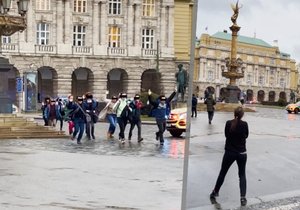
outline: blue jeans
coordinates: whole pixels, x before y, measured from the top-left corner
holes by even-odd
[[[114,134],[116,127],[117,119],[116,114],[107,114],[107,119],[110,125],[109,126],[108,132],[111,134]]]
[[[75,127],[74,125],[75,129],[73,134],[73,138],[75,138],[78,132],[79,132],[77,139],[77,142],[80,142],[84,132],[85,127],[85,123],[84,120],[80,119],[76,119],[75,117],[74,121]]]

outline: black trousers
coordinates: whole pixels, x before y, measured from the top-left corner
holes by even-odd
[[[140,119],[136,119],[132,121],[131,120],[130,126],[131,124],[129,134],[129,138],[133,137],[132,136],[132,132],[136,124],[138,131],[138,140],[142,139],[141,138],[141,121]]]
[[[117,117],[117,121],[119,125],[120,132],[119,133],[119,139],[123,139],[125,138],[125,134],[124,134],[128,119],[127,118]]]
[[[213,121],[214,111],[208,111],[208,119],[211,123],[212,119]]]
[[[238,166],[239,183],[240,191],[240,195],[241,197],[245,197],[246,195],[246,176],[245,169],[246,171],[247,154],[241,154],[236,152],[226,151],[223,157],[221,169],[215,186],[214,190],[217,194],[218,193],[224,181],[226,175],[230,167],[234,161],[236,161]]]
[[[166,128],[166,120],[164,119],[156,119],[156,122],[159,130],[158,131],[157,133],[156,131],[156,136],[158,136],[158,137],[160,141],[160,142],[164,142],[163,134]]]
[[[193,116],[197,117],[197,107],[192,107],[192,118]]]

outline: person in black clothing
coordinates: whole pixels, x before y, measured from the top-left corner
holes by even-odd
[[[60,113],[59,117],[60,118],[56,119],[60,121],[60,131],[62,131],[64,118],[65,113],[64,108],[65,110],[65,106],[61,98],[58,98],[57,100],[58,110]]]
[[[197,107],[198,101],[194,93],[192,96],[192,116],[191,116],[192,118],[195,114],[195,117],[197,117]]]
[[[42,104],[41,108],[44,122],[44,126],[48,126],[49,125],[48,120],[45,114],[46,109],[49,104],[50,106],[50,99],[51,98],[47,97],[44,99],[44,103],[43,101]]]
[[[72,119],[75,125],[75,129],[72,135],[71,139],[74,140],[77,135],[78,134],[77,140],[77,144],[81,144],[81,140],[84,132],[86,120],[85,112],[83,104],[83,100],[84,100],[82,96],[78,96],[77,99],[77,103],[72,101],[69,101],[67,104],[67,108],[72,110],[71,115],[72,113]],[[78,133],[79,132],[79,135]]]
[[[234,119],[226,122],[225,129],[225,135],[226,139],[225,146],[225,152],[223,157],[221,169],[215,186],[210,196],[211,201],[214,202],[216,197],[219,195],[219,191],[224,181],[226,175],[230,167],[235,160],[238,166],[238,170],[240,191],[240,197],[241,205],[244,206],[247,204],[246,195],[246,172],[245,174],[247,157],[246,148],[246,140],[249,134],[247,122],[241,120],[244,114],[243,107],[237,107],[234,111]]]
[[[212,119],[213,121],[214,112],[215,110],[214,105],[216,105],[216,101],[214,99],[212,94],[209,94],[204,103],[207,105],[207,109],[208,115],[209,124],[211,124]]]
[[[129,120],[131,125],[130,128],[129,133],[128,140],[131,140],[132,134],[132,132],[136,124],[138,131],[138,142],[144,141],[143,140],[143,138],[141,136],[141,109],[143,105],[143,104],[140,100],[140,95],[136,94],[133,101],[130,102],[129,106],[131,109],[131,119]]]

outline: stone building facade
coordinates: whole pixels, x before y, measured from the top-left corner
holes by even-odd
[[[238,35],[237,52],[237,57],[242,59],[243,63],[244,78],[237,80],[237,84],[240,90],[246,93],[246,101],[256,101],[260,102],[264,101],[268,101],[272,102],[277,101],[281,98],[289,101],[291,91],[297,91],[298,87],[298,72],[295,60],[291,59],[290,55],[285,53],[281,52],[277,46],[273,46],[260,39],[243,36]],[[215,33],[214,35],[202,34],[196,50],[194,76],[194,93],[200,97],[204,97],[204,90],[207,88],[213,92],[217,98],[221,99],[224,98],[225,92],[225,88],[229,83],[229,79],[222,77],[222,68],[225,69],[225,58],[230,57],[231,43],[231,35],[225,31]]]
[[[55,0],[31,0],[27,14],[27,29],[10,37],[2,37],[2,53],[9,58],[10,63],[14,64],[15,69],[9,73],[9,80],[10,94],[16,104],[25,109],[27,98],[33,93],[23,93],[32,88],[37,90],[32,97],[40,102],[47,96],[53,97],[66,96],[71,93],[75,95],[81,95],[88,91],[92,92],[96,98],[101,99],[115,95],[121,92],[126,92],[131,98],[135,94],[150,89],[154,92],[168,94],[172,92],[175,86],[175,78],[176,66],[174,48],[174,0]],[[29,87],[19,90],[15,95],[16,78],[23,78],[24,86]],[[18,9],[14,1],[10,11],[12,15]]]

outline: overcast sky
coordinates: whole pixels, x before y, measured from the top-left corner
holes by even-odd
[[[300,61],[300,0],[239,0],[239,4],[243,7],[239,11],[239,15],[237,21],[237,23],[241,28],[239,32],[240,35],[252,37],[256,34],[256,38],[261,39],[272,45],[274,40],[278,40],[278,46],[281,52],[288,53],[298,64]],[[236,0],[198,0],[198,12],[197,31],[196,36],[200,37],[202,33],[207,33],[211,35],[219,31],[228,30],[226,31],[231,32],[229,28],[232,24],[230,17],[232,16],[233,12],[230,5],[232,3],[236,4]]]

